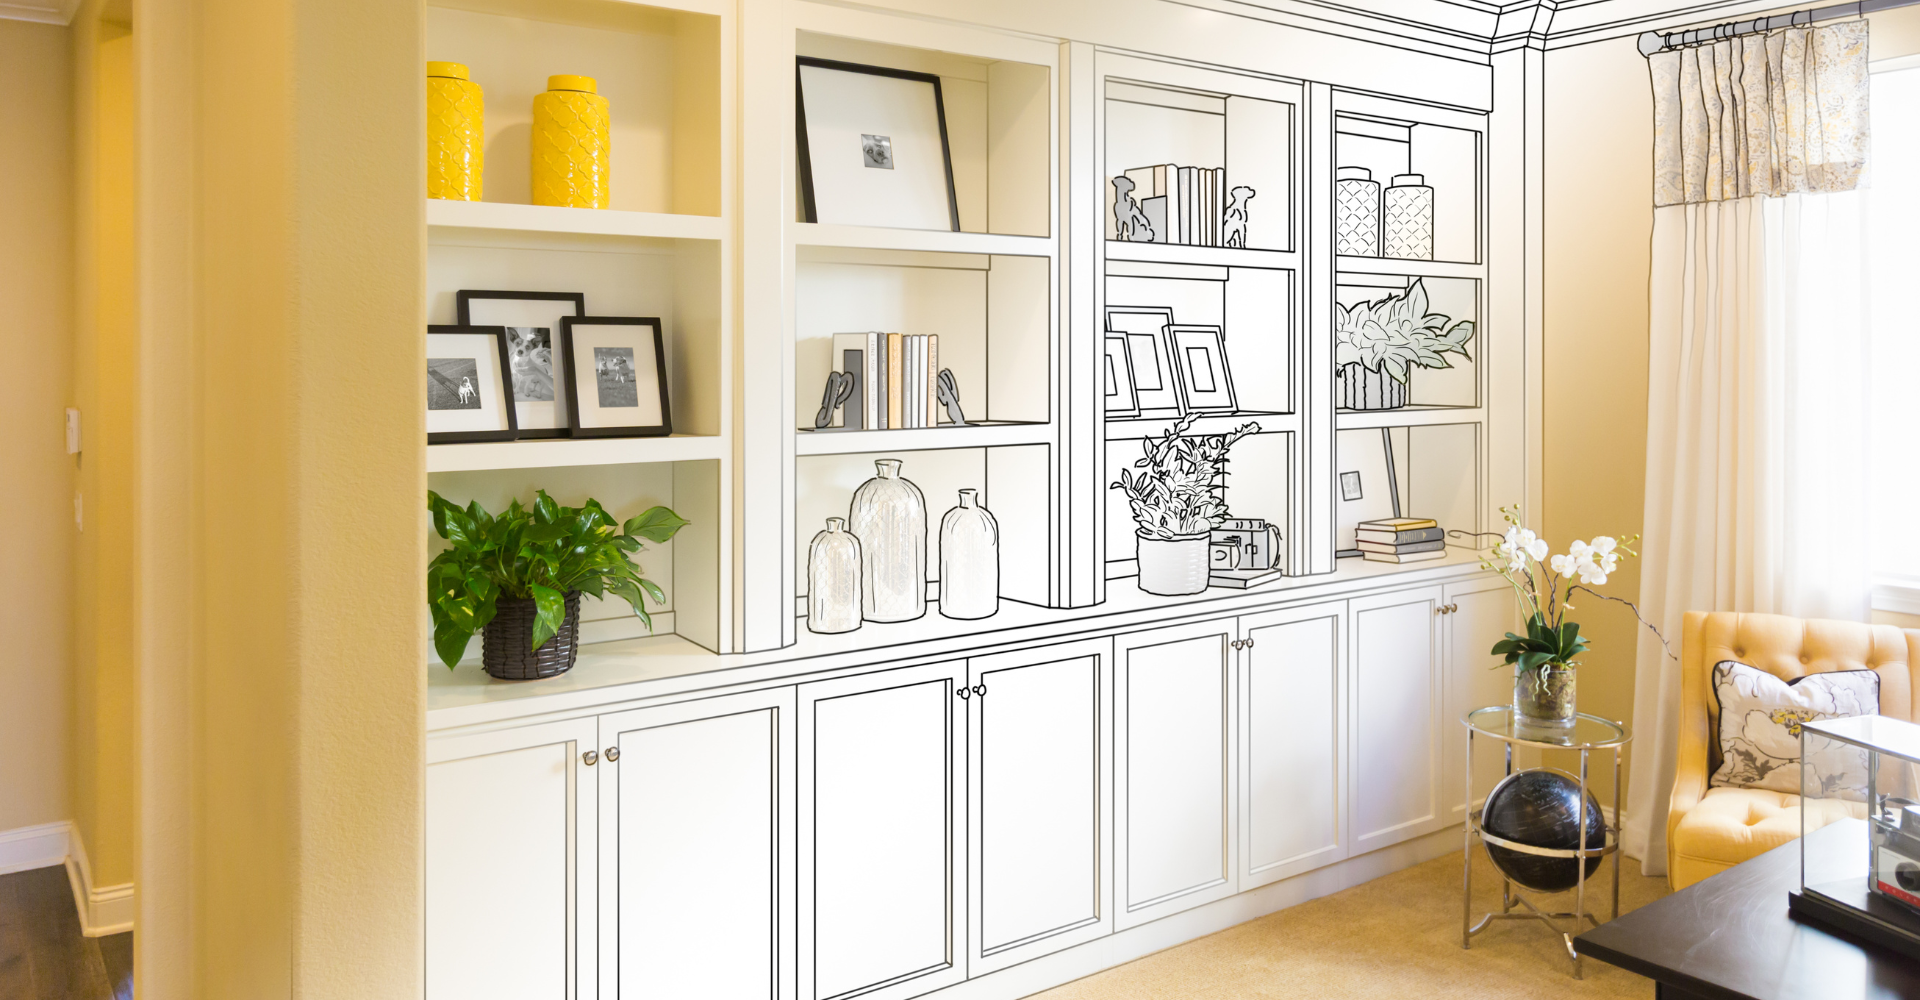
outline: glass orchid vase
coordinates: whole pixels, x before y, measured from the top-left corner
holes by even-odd
[[[1550,663],[1531,669],[1516,668],[1513,708],[1516,727],[1553,734],[1561,733],[1574,727],[1576,707],[1576,669],[1565,664]]]
[[[850,529],[859,541],[862,563],[861,583],[863,619],[870,621],[895,622],[917,619],[925,614],[927,528],[924,499],[917,486],[900,476],[902,461],[895,459],[876,460],[877,475],[858,488],[851,503]]]

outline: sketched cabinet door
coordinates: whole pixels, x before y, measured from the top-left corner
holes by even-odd
[[[1442,692],[1438,636],[1442,591],[1437,585],[1354,599],[1349,602],[1351,739],[1350,801],[1351,854],[1359,854],[1410,839],[1441,827],[1446,813],[1439,793]]]
[[[1231,643],[1237,639],[1235,618],[1122,635],[1116,639],[1116,756],[1115,775],[1116,929],[1124,929],[1230,895],[1236,891],[1236,837]]]
[[[1467,794],[1465,769],[1466,731],[1460,720],[1465,713],[1479,707],[1512,703],[1514,670],[1489,651],[1506,633],[1520,628],[1513,589],[1502,579],[1451,584],[1445,586],[1442,621],[1444,635],[1446,708],[1442,718],[1443,761],[1442,797],[1450,823],[1462,821]],[[1482,738],[1475,748],[1474,801],[1480,801],[1504,773],[1505,744]]]
[[[1103,875],[1107,831],[1102,819],[1109,775],[1111,641],[1104,639],[1059,644],[971,659],[968,739],[970,976],[977,976],[1099,937],[1112,929],[1107,879]]]
[[[798,922],[798,982],[802,1000],[860,996],[865,1000],[894,1000],[918,995],[961,981],[965,976],[964,726],[966,703],[956,695],[966,682],[963,660],[889,670],[799,686]]]
[[[569,1000],[595,997],[595,787],[583,757],[596,745],[596,719],[588,718],[428,740],[426,778],[426,996],[438,1000]]]
[[[601,793],[600,986],[602,998],[660,998],[696,996],[718,1000],[773,1000],[790,995],[779,986],[790,981],[790,963],[783,969],[784,912],[791,901],[790,857],[781,853],[791,842],[794,691],[787,688],[695,700],[601,716],[601,758],[596,766]]]
[[[1345,764],[1345,603],[1336,602],[1242,616],[1240,623],[1238,686],[1239,707],[1241,867],[1239,888],[1243,891],[1345,858],[1342,832]]]

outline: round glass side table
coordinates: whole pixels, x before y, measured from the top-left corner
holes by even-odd
[[[1538,919],[1560,937],[1569,957],[1573,978],[1582,978],[1581,958],[1573,949],[1572,938],[1583,930],[1583,920],[1597,927],[1601,923],[1586,908],[1587,859],[1613,855],[1611,920],[1619,914],[1619,834],[1623,821],[1619,803],[1621,748],[1633,738],[1627,725],[1582,713],[1567,730],[1550,731],[1517,725],[1511,706],[1490,706],[1469,711],[1461,719],[1467,737],[1465,830],[1462,949],[1471,947],[1471,938],[1499,919]],[[1613,823],[1602,817],[1606,843],[1599,847],[1585,847],[1585,836],[1575,835],[1580,849],[1543,848],[1516,842],[1485,832],[1481,814],[1474,809],[1474,757],[1476,736],[1501,742],[1505,749],[1505,776],[1514,774],[1514,747],[1577,751],[1579,755],[1579,830],[1586,830],[1590,756],[1596,751],[1610,751],[1614,774]],[[1567,912],[1545,912],[1517,892],[1517,885],[1503,874],[1500,912],[1487,912],[1476,924],[1473,920],[1471,891],[1474,839],[1527,855],[1577,859],[1574,908]],[[1560,923],[1570,920],[1570,930]]]

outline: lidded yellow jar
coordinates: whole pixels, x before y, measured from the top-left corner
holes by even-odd
[[[484,150],[484,101],[482,88],[468,79],[468,67],[459,63],[428,61],[427,66],[427,187],[429,198],[476,201],[481,200]]]
[[[534,98],[531,146],[532,203],[539,205],[604,209],[609,207],[609,120],[607,99],[597,94],[597,82],[591,77],[568,75],[549,76],[548,91]]]

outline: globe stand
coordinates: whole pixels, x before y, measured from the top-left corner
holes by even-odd
[[[1619,803],[1621,748],[1632,739],[1628,726],[1594,716],[1578,713],[1573,727],[1557,735],[1543,734],[1539,729],[1519,726],[1510,706],[1494,706],[1470,711],[1460,720],[1467,731],[1466,780],[1463,868],[1462,948],[1471,949],[1471,939],[1497,920],[1539,920],[1560,938],[1569,960],[1573,979],[1582,979],[1581,957],[1573,948],[1573,937],[1590,924],[1596,927],[1601,923],[1586,907],[1587,859],[1613,856],[1611,920],[1619,915],[1619,830],[1623,821]],[[1582,846],[1571,849],[1539,847],[1488,833],[1482,826],[1483,818],[1474,808],[1474,752],[1476,735],[1500,741],[1505,747],[1505,776],[1514,775],[1514,747],[1523,746],[1579,752],[1578,803],[1575,842]],[[1502,873],[1501,909],[1485,913],[1477,923],[1473,920],[1472,889],[1473,846],[1476,836],[1481,843],[1528,855],[1575,860],[1574,909],[1564,912],[1545,912],[1518,891],[1524,888]],[[1613,823],[1601,817],[1604,844],[1598,847],[1588,847],[1588,783],[1590,756],[1596,750],[1611,750],[1614,774]]]

